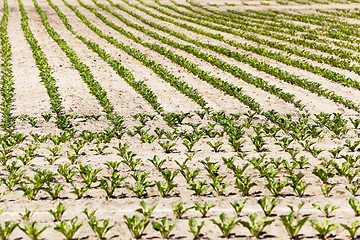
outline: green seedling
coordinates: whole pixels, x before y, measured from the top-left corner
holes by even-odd
[[[200,180],[202,181],[193,182],[195,181],[190,181],[187,183],[191,186],[187,188],[190,190],[193,190],[195,194],[196,195],[198,196],[207,191],[210,186],[206,184],[206,180]]]
[[[291,139],[287,137],[282,137],[282,138],[278,140],[275,144],[278,145],[285,151],[287,150],[289,145],[293,142],[294,139]]]
[[[312,172],[315,176],[319,177],[324,184],[329,182],[327,181],[335,176],[334,172],[333,174],[334,168],[327,168],[325,171],[323,168],[319,168],[315,166]]]
[[[11,173],[6,177],[4,177],[0,178],[0,183],[1,183],[5,184],[8,190],[8,191],[12,191],[17,184],[21,181],[26,171],[27,170],[24,170],[20,171]]]
[[[59,197],[60,192],[63,190],[64,186],[65,185],[60,184],[60,183],[55,185],[51,182],[47,182],[47,187],[43,189],[51,196],[52,200],[58,199]]]
[[[340,153],[344,148],[345,147],[338,147],[336,148],[331,150],[327,150],[332,154],[333,158],[338,158]]]
[[[343,228],[349,232],[350,236],[351,239],[355,239],[356,237],[356,233],[359,228],[360,228],[360,224],[359,221],[355,220],[357,221],[352,222],[350,227],[347,225],[342,223],[340,224]]]
[[[276,167],[274,168],[279,168],[280,166],[281,165],[286,161],[280,157],[276,158],[270,158],[270,163],[274,165]]]
[[[359,139],[358,141],[354,141],[354,143],[351,142],[351,140],[347,139],[346,138],[344,146],[348,148],[351,152],[355,152],[360,144],[360,143]]]
[[[145,217],[141,219],[136,215],[135,215],[132,217],[131,218],[125,215],[124,216],[125,220],[125,224],[126,224],[130,232],[135,239],[140,239],[142,236],[144,231],[150,222],[148,219],[148,217]]]
[[[107,197],[111,198],[114,197],[114,191],[118,188],[119,188],[123,180],[127,178],[127,176],[121,177],[116,172],[112,172],[111,176],[106,176],[102,179],[100,181],[100,187],[106,192],[107,196]]]
[[[259,204],[263,211],[265,215],[266,216],[270,216],[272,211],[275,207],[278,204],[276,204],[279,200],[279,198],[277,197],[273,198],[270,202],[270,198],[268,196],[264,196],[264,197],[258,200],[257,203]]]
[[[0,225],[0,236],[1,240],[8,240],[11,234],[19,225],[19,223],[16,223],[12,221],[5,221],[5,225],[3,226]]]
[[[69,151],[66,151],[67,157],[69,160],[71,164],[76,164],[77,161],[80,156],[80,155],[70,153]]]
[[[167,142],[159,142],[157,143],[161,146],[165,153],[170,153],[172,152],[172,148],[177,144],[175,143],[170,143],[170,141],[165,141]]]
[[[325,239],[326,235],[327,235],[332,231],[336,230],[339,227],[333,224],[329,224],[328,220],[326,220],[320,224],[319,225],[318,220],[315,220],[311,219],[310,222],[312,226],[318,233],[320,238]]]
[[[75,166],[71,166],[70,163],[66,163],[63,165],[59,164],[57,171],[58,173],[64,177],[67,183],[69,183],[71,182],[73,177],[78,174],[78,172],[74,170],[77,169]]]
[[[219,168],[220,170],[221,165],[217,165],[218,162],[212,162],[210,161],[210,157],[206,157],[205,160],[201,160],[200,163],[203,164],[203,165],[205,169],[208,173],[209,178],[210,177],[213,176],[217,176],[218,174]]]
[[[213,181],[210,185],[215,191],[219,196],[225,195],[224,194],[224,192],[227,187],[230,186],[230,183],[222,183],[222,181],[227,177],[225,176],[218,175],[216,176],[211,176],[212,181]]]
[[[305,192],[305,191],[310,184],[306,184],[303,182],[301,182],[301,180],[304,176],[304,174],[300,173],[296,174],[286,174],[285,176],[289,179],[291,180],[290,187],[292,187],[298,197],[303,197]]]
[[[292,212],[288,215],[281,215],[280,218],[288,234],[291,239],[296,239],[297,236],[300,230],[307,221],[309,217],[305,217],[300,219],[297,219],[296,223],[293,221],[297,218],[296,215]]]
[[[354,211],[355,212],[355,216],[360,216],[360,203],[358,199],[354,198],[350,198],[348,202],[349,202],[349,204]]]
[[[16,156],[16,158],[22,162],[24,166],[28,165],[34,158],[27,154],[23,155],[25,156]]]
[[[37,228],[37,223],[36,221],[32,223],[26,222],[23,227],[19,226],[20,231],[21,230],[26,234],[33,240],[37,240],[42,232],[46,230],[48,227],[48,225],[47,225],[40,229]]]
[[[301,151],[297,148],[294,149],[290,148],[289,148],[285,151],[288,152],[290,155],[292,160],[296,159],[296,157],[300,152]]]
[[[221,147],[224,143],[220,141],[215,142],[214,144],[209,141],[207,141],[207,144],[211,147],[214,152],[220,152],[221,148]]]
[[[163,239],[171,237],[170,236],[170,234],[172,230],[175,226],[176,225],[176,221],[171,222],[168,226],[166,226],[166,222],[167,218],[166,217],[162,219],[161,222],[158,222],[154,221],[151,223],[155,231],[159,231],[160,232]]]
[[[70,181],[71,186],[72,184],[73,190],[69,192],[72,193],[73,193],[78,197],[76,198],[81,199],[85,193],[89,188],[88,185],[85,185],[79,188],[76,185],[73,181]]]
[[[314,158],[317,158],[320,153],[324,151],[323,149],[318,149],[314,147],[310,148],[309,148],[308,152],[309,151],[312,155]]]
[[[335,184],[331,184],[325,183],[323,187],[321,187],[321,190],[323,194],[326,198],[330,196],[331,189],[332,190],[335,186]]]
[[[194,181],[196,177],[200,172],[201,170],[198,168],[197,168],[193,171],[192,171],[188,168],[187,167],[185,168],[180,170],[180,172],[184,177],[187,183],[192,182]]]
[[[292,160],[297,163],[296,164],[299,166],[300,169],[302,169],[307,165],[312,165],[309,163],[309,159],[304,156],[301,156],[297,159]]]
[[[249,230],[252,235],[253,236],[257,238],[266,226],[270,225],[275,220],[267,220],[267,218],[266,217],[262,217],[259,221],[255,221],[258,215],[256,214],[258,213],[254,213],[249,216],[250,222],[239,220],[239,221],[243,226]]]
[[[355,197],[360,188],[360,184],[358,182],[354,182],[356,183],[353,183],[349,186],[345,186],[346,190],[350,192],[352,195],[353,196]]]
[[[90,188],[92,183],[94,183],[97,179],[97,174],[102,170],[101,168],[95,169],[93,170],[91,165],[90,164],[86,165],[81,165],[83,164],[79,163],[79,167],[78,168],[80,175],[81,176],[83,180],[82,182],[87,185],[88,188]]]
[[[261,135],[251,136],[253,135],[248,135],[248,136],[251,140],[255,148],[255,151],[260,152],[264,150],[264,147],[267,143],[266,142]]]
[[[251,181],[254,176],[253,175],[249,175],[245,174],[242,176],[237,176],[236,180],[236,184],[235,188],[239,189],[242,192],[243,196],[249,196],[250,189],[258,184],[255,184],[257,183]]]
[[[61,157],[59,156],[52,156],[50,157],[44,157],[44,159],[48,162],[49,162],[50,165],[52,165]]]
[[[75,155],[81,155],[84,153],[80,152],[81,150],[85,145],[86,140],[82,139],[79,140],[74,140],[73,144],[70,144],[70,149],[74,151]]]
[[[157,155],[153,155],[155,156],[151,159],[146,159],[149,161],[153,164],[158,171],[160,171],[162,169],[162,165],[166,162],[166,159],[161,159],[160,161],[160,159]]]
[[[140,203],[141,207],[141,208],[136,209],[136,212],[138,212],[144,216],[146,218],[150,218],[152,213],[156,207],[158,205],[156,204],[148,209],[147,210],[146,202],[143,200],[142,199]]]
[[[196,143],[195,141],[190,141],[186,139],[181,143],[186,147],[186,148],[188,152],[192,152],[192,150],[194,146]]]
[[[36,117],[32,117],[28,116],[26,120],[27,120],[29,124],[33,127],[37,127],[36,124],[38,123],[38,119],[37,121]]]
[[[64,221],[62,221],[57,225],[54,228],[54,230],[58,231],[63,234],[66,239],[69,240],[73,239],[73,237],[75,234],[79,229],[82,226],[83,222],[77,223],[78,219],[77,215],[76,217],[75,216],[71,221],[71,225],[70,225]]]
[[[204,225],[204,221],[202,221],[199,225],[197,222],[192,216],[189,220],[189,228],[190,228],[188,232],[192,233],[194,238],[195,239],[199,239],[202,234],[200,234],[201,229]]]
[[[158,138],[159,139],[161,139],[165,132],[165,130],[163,129],[161,129],[157,127],[156,128],[154,131]]]
[[[53,210],[51,209],[47,211],[54,217],[54,221],[61,221],[61,219],[66,209],[65,208],[62,203],[59,203],[56,208],[56,210]]]
[[[204,216],[205,218],[208,212],[211,208],[215,207],[215,205],[214,204],[210,204],[207,202],[206,202],[202,205],[198,202],[194,202],[194,204],[195,204],[193,208],[197,211],[199,211],[204,219]]]
[[[35,144],[34,142],[30,142],[32,143],[28,145],[27,148],[21,147],[18,148],[23,151],[23,152],[31,157],[34,157],[35,155],[35,151],[38,147],[39,149],[39,144]]]
[[[98,239],[104,239],[105,234],[115,226],[116,225],[109,226],[109,219],[107,219],[103,220],[102,225],[102,227],[99,222],[93,217],[92,216],[88,222],[88,223],[91,228],[98,237]]]
[[[360,159],[360,155],[355,156],[353,155],[341,155],[341,159],[342,158],[349,164],[350,164],[351,167],[355,166],[356,162]]]
[[[177,218],[180,218],[181,219],[184,214],[189,210],[194,208],[194,206],[186,208],[183,207],[183,202],[181,201],[176,205],[172,206],[172,209],[175,214],[176,214]]]
[[[52,117],[52,115],[50,114],[43,114],[41,115],[47,123],[48,122],[49,122]]]
[[[55,146],[54,148],[47,147],[47,148],[53,155],[54,156],[58,156],[61,150],[62,150],[59,146]]]
[[[25,209],[25,213],[23,214],[19,213],[20,216],[23,221],[30,222],[30,221],[32,217],[38,209],[37,207],[34,211],[31,211],[27,209]]]
[[[336,210],[340,208],[340,207],[335,206],[331,206],[328,204],[326,204],[322,209],[319,205],[313,204],[311,205],[316,208],[324,214],[326,218],[330,218],[331,217],[331,213]]]
[[[119,169],[121,162],[115,161],[107,161],[103,164],[106,166],[113,172],[118,172],[119,170]]]
[[[99,155],[103,155],[106,149],[110,147],[107,145],[105,145],[101,146],[100,143],[96,143],[95,148],[90,149],[90,151],[94,151],[95,152]]]
[[[131,176],[135,179],[135,183],[134,186],[126,185],[124,186],[136,194],[137,197],[140,198],[146,197],[148,195],[147,190],[151,182],[147,181],[146,180],[146,179],[149,174],[148,172],[142,173],[140,171],[135,171]]]
[[[279,196],[279,195],[283,188],[287,186],[288,184],[288,179],[282,180],[284,181],[276,181],[272,178],[267,178],[268,183],[264,185],[275,197]]]
[[[90,211],[88,208],[85,208],[83,211],[83,212],[86,216],[88,219],[89,221],[91,218],[95,218],[95,214],[97,211],[97,209],[93,210]]]
[[[293,213],[295,216],[295,218],[299,218],[298,217],[300,213],[301,208],[303,207],[305,203],[303,202],[298,205],[296,211],[294,207],[294,206],[288,205],[286,206],[290,209],[291,213]]]
[[[228,146],[229,145],[233,148],[234,152],[241,152],[241,148],[243,147],[245,142],[247,141],[245,140],[238,140],[231,138],[229,138],[228,142]]]
[[[230,237],[230,233],[232,229],[236,226],[239,221],[239,220],[237,221],[236,222],[235,217],[228,219],[227,218],[225,214],[226,213],[221,213],[219,217],[220,218],[220,222],[219,222],[214,219],[210,219],[211,223],[212,222],[219,227],[223,235],[223,237],[228,238]]]
[[[247,201],[247,199],[243,200],[245,201],[237,200],[233,202],[234,203],[230,202],[231,206],[234,208],[235,213],[237,217],[240,217],[242,211]]]

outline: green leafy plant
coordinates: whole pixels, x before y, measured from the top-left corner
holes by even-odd
[[[147,181],[146,180],[146,179],[149,174],[148,172],[141,173],[141,172],[137,170],[131,176],[134,178],[135,182],[134,186],[129,185],[125,185],[125,187],[135,193],[138,198],[146,197],[148,195],[147,190],[151,182]]]
[[[274,222],[274,218],[273,220],[267,220],[267,218],[266,217],[262,217],[259,221],[256,221],[257,215],[258,217],[257,213],[254,213],[249,216],[250,222],[239,220],[240,223],[246,228],[247,228],[254,237],[258,237],[265,227],[269,225]]]
[[[23,231],[26,234],[33,240],[37,240],[42,232],[46,230],[48,227],[47,225],[40,229],[38,229],[37,222],[35,221],[32,223],[26,222],[23,227],[19,226],[19,229]]]
[[[166,153],[170,153],[172,152],[172,148],[177,144],[175,143],[170,143],[170,141],[165,141],[167,142],[158,142],[158,144],[162,147],[165,152]]]
[[[231,206],[233,207],[237,217],[240,217],[242,210],[244,207],[247,201],[247,199],[243,200],[245,201],[237,200],[233,202],[230,202]]]
[[[148,217],[141,218],[141,219],[136,215],[129,217],[125,215],[124,216],[125,220],[125,224],[126,224],[130,232],[134,238],[139,239],[140,239],[143,234],[144,231],[150,222],[148,219]]]
[[[343,228],[349,232],[350,236],[351,239],[355,239],[356,237],[356,233],[359,228],[360,228],[360,224],[357,220],[353,222],[352,221],[351,226],[345,225],[347,224],[340,223],[340,224]]]
[[[200,232],[202,228],[204,225],[204,221],[202,221],[199,225],[197,222],[192,216],[189,220],[189,228],[190,228],[188,232],[192,233],[194,238],[194,239],[198,239],[203,234],[200,234]]]
[[[208,211],[212,208],[216,206],[214,204],[210,204],[207,202],[206,202],[202,205],[198,202],[194,202],[194,208],[195,210],[200,212],[203,218],[207,216]]]
[[[223,142],[219,141],[215,142],[214,144],[209,141],[207,141],[207,144],[212,148],[214,152],[220,152],[221,148],[221,147],[223,144]]]
[[[335,230],[339,227],[333,224],[329,224],[329,222],[330,221],[326,220],[320,224],[319,224],[318,220],[311,219],[310,222],[312,226],[318,233],[320,237],[320,238],[324,239],[330,232]]]
[[[165,217],[166,218],[162,218],[161,222],[158,222],[154,221],[151,223],[155,231],[159,231],[160,232],[163,239],[171,237],[170,236],[170,234],[172,230],[175,226],[176,225],[176,221],[171,222],[168,226],[166,226],[166,222],[167,218]]]
[[[100,180],[100,187],[106,192],[107,196],[107,197],[112,198],[114,197],[114,191],[118,188],[119,188],[123,180],[127,178],[127,176],[121,177],[120,176],[120,175],[115,172],[112,172],[111,176],[104,176],[104,178]]]
[[[330,218],[331,217],[331,213],[336,210],[340,208],[341,207],[333,206],[329,205],[331,204],[326,204],[322,209],[319,205],[313,204],[311,205],[314,207],[323,213],[324,213],[324,214],[326,218]]]
[[[243,196],[249,196],[250,192],[249,194],[251,188],[256,186],[257,185],[256,183],[251,181],[254,176],[250,174],[250,175],[245,174],[243,175],[238,175],[236,178],[236,184],[235,188],[239,189],[242,192]]]
[[[57,225],[54,228],[54,230],[58,231],[63,234],[66,239],[68,240],[73,239],[73,237],[82,225],[83,224],[82,222],[78,223],[77,224],[78,218],[76,215],[71,221],[71,225],[70,225],[64,221],[62,221]]]
[[[89,225],[94,232],[98,237],[98,239],[103,239],[106,233],[112,229],[115,225],[109,226],[109,220],[111,219],[107,219],[103,220],[102,225],[100,225],[99,221],[98,221],[93,217],[91,217],[88,222]]]
[[[65,208],[62,203],[59,203],[56,208],[56,210],[53,210],[51,209],[47,211],[54,217],[54,221],[61,221],[61,219],[66,209]]]
[[[298,220],[294,212],[292,212],[288,215],[281,215],[280,218],[290,238],[293,239],[297,237],[298,233],[303,226],[307,221],[309,217],[306,217],[299,219]],[[294,220],[297,219],[297,220],[295,223]]]
[[[184,214],[189,210],[194,208],[196,206],[193,206],[186,208],[183,207],[183,202],[181,201],[177,204],[172,206],[172,209],[176,216],[181,219]]]
[[[235,220],[235,217],[228,219],[227,218],[225,213],[221,213],[219,217],[220,218],[220,222],[219,222],[214,219],[210,219],[211,223],[212,222],[219,227],[223,235],[223,237],[229,238],[231,230],[235,227],[240,220]]]
[[[272,211],[275,207],[278,204],[276,204],[279,200],[279,198],[277,197],[273,198],[270,202],[270,198],[268,196],[264,196],[264,197],[258,200],[257,203],[259,204],[263,211],[265,215],[266,216],[270,216]]]
[[[136,209],[136,212],[138,212],[144,216],[145,217],[150,218],[151,215],[155,208],[156,208],[157,204],[156,204],[148,209],[147,210],[146,202],[143,200],[141,200],[140,204],[141,208]]]
[[[355,212],[355,216],[360,216],[360,203],[358,199],[354,198],[350,198],[348,202],[351,207],[354,211]]]

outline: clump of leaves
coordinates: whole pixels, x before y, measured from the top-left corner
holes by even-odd
[[[258,237],[265,227],[269,225],[273,222],[274,222],[274,218],[273,220],[267,220],[267,217],[263,217],[258,221],[256,223],[257,213],[254,213],[249,216],[250,222],[239,220],[240,223],[246,228],[247,228],[254,237]]]
[[[204,225],[204,221],[202,221],[199,225],[197,222],[192,216],[189,220],[189,228],[190,228],[188,232],[192,233],[194,238],[195,239],[196,239],[200,238],[201,234],[200,233],[201,229]]]
[[[320,224],[319,224],[318,220],[311,219],[310,222],[312,226],[318,233],[320,238],[324,239],[330,232],[335,230],[339,227],[333,224],[329,224],[329,222],[330,221],[326,220]]]
[[[162,222],[158,222],[154,221],[151,223],[155,231],[159,231],[160,232],[163,239],[168,238],[169,238],[170,234],[172,230],[175,226],[176,225],[176,221],[171,222],[167,227],[166,224],[167,218],[165,217],[160,221]]]
[[[231,230],[235,227],[240,220],[235,221],[235,217],[228,219],[227,218],[225,213],[221,213],[219,217],[220,218],[220,222],[219,222],[214,219],[210,219],[211,223],[212,222],[219,227],[223,235],[223,237],[229,238]]]
[[[207,202],[206,202],[202,205],[198,202],[194,202],[195,206],[194,207],[195,210],[200,212],[203,218],[207,216],[208,211],[212,208],[216,206],[214,204],[210,204]]]
[[[68,240],[73,239],[73,237],[82,225],[83,224],[82,222],[78,223],[78,218],[76,215],[71,221],[70,225],[64,221],[62,221],[57,225],[53,228],[57,231],[58,231],[63,234],[66,239]]]
[[[181,200],[179,203],[173,206],[172,207],[173,212],[175,213],[178,218],[182,218],[183,215],[189,210],[194,208],[196,206],[193,206],[186,208],[183,207],[183,203]]]
[[[47,211],[54,217],[54,221],[61,221],[61,219],[65,211],[65,208],[62,203],[59,203],[56,208],[56,210],[53,210],[51,209]]]

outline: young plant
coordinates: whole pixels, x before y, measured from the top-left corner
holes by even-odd
[[[95,152],[99,155],[103,155],[106,149],[110,147],[107,145],[103,145],[102,147],[98,141],[95,146],[97,147],[90,149],[90,151],[94,151]]]
[[[321,190],[322,192],[325,197],[329,197],[330,195],[331,190],[335,187],[335,184],[331,184],[325,183],[323,187],[321,187]]]
[[[54,221],[61,221],[61,219],[66,209],[65,208],[62,203],[59,203],[56,208],[56,210],[53,210],[51,209],[47,211],[54,217]]]
[[[324,213],[324,214],[326,218],[330,218],[331,217],[331,213],[336,210],[340,208],[341,207],[334,206],[330,206],[330,204],[326,204],[322,209],[319,205],[313,204],[311,205],[316,208],[323,213]]]
[[[236,184],[235,188],[239,189],[242,192],[243,196],[249,196],[250,189],[258,184],[254,183],[256,182],[251,182],[251,181],[254,176],[253,175],[249,175],[245,174],[242,176],[237,176],[236,180]]]
[[[203,218],[207,216],[208,211],[212,208],[216,206],[214,204],[210,204],[207,202],[206,202],[202,205],[198,202],[194,202],[195,206],[194,207],[195,210],[200,212]]]
[[[359,221],[355,220],[357,221],[352,222],[350,227],[347,225],[342,223],[340,224],[343,228],[349,232],[350,236],[351,239],[355,239],[356,233],[359,228],[360,228],[360,224]]]
[[[231,231],[237,224],[240,220],[236,221],[235,218],[236,217],[231,218],[227,220],[227,217],[226,217],[225,213],[221,213],[219,217],[220,218],[220,222],[219,222],[214,219],[210,219],[211,223],[212,222],[219,227],[223,235],[223,237],[228,238],[230,237],[230,233]],[[227,221],[226,223],[226,219]]]
[[[219,141],[215,142],[214,144],[209,141],[207,141],[207,144],[212,148],[214,152],[220,152],[221,148],[221,147],[223,144],[223,142]]]
[[[91,217],[88,222],[89,225],[94,232],[98,237],[98,239],[103,239],[106,233],[114,227],[116,225],[109,226],[109,219],[107,219],[103,220],[102,227],[100,224],[94,217]]]
[[[64,187],[65,186],[60,183],[55,185],[54,186],[52,182],[47,182],[47,187],[43,189],[51,196],[51,198],[54,200],[59,198],[59,195],[61,191],[62,191]]]
[[[136,209],[136,212],[138,212],[144,216],[145,217],[150,218],[151,215],[155,208],[156,208],[157,204],[156,204],[150,208],[148,209],[147,210],[146,203],[144,200],[140,200],[142,201],[140,202],[141,208]]]
[[[79,173],[73,169],[77,169],[76,168],[75,166],[71,166],[70,163],[66,163],[63,165],[59,164],[57,171],[58,173],[64,177],[67,183],[69,183],[71,182],[73,177]]]
[[[71,221],[71,225],[70,225],[64,221],[62,221],[57,225],[54,228],[54,230],[58,231],[63,234],[66,239],[69,240],[73,239],[73,237],[82,225],[83,224],[82,222],[78,223],[77,224],[78,218],[76,215]]]
[[[156,155],[154,155],[153,159],[148,159],[146,160],[150,161],[155,167],[159,172],[162,168],[162,166],[166,161],[166,159],[161,159],[160,161],[160,158]]]
[[[23,227],[19,226],[19,229],[23,231],[26,234],[33,240],[37,240],[42,232],[46,230],[48,227],[48,225],[47,225],[40,229],[38,229],[37,223],[36,221],[32,223],[26,222]]]
[[[144,231],[150,222],[148,219],[148,217],[145,217],[141,219],[136,215],[129,217],[125,215],[124,216],[125,220],[125,224],[126,224],[130,232],[135,239],[140,239],[142,236]]]
[[[198,196],[207,191],[210,186],[211,185],[206,185],[206,180],[200,180],[202,181],[193,182],[195,181],[190,181],[187,183],[191,186],[187,188],[190,190],[193,190],[195,194],[196,195]]]
[[[309,217],[305,217],[297,220],[295,224],[294,220],[297,218],[294,212],[292,212],[288,215],[281,215],[280,218],[288,234],[291,239],[295,239],[297,237],[298,233],[303,226],[307,221]]]
[[[30,222],[30,221],[32,217],[38,209],[37,207],[34,211],[33,211],[26,209],[25,208],[25,213],[23,214],[19,213],[20,216],[23,221]]]
[[[264,196],[264,197],[258,200],[257,203],[259,204],[263,211],[265,215],[266,216],[270,216],[272,211],[275,207],[277,202],[278,202],[279,198],[277,197],[276,197],[270,201],[269,197],[268,196]]]
[[[256,214],[258,213],[254,213],[249,216],[250,222],[239,220],[239,221],[243,226],[249,230],[252,235],[253,236],[257,238],[266,226],[270,225],[270,224],[276,220],[272,219],[274,220],[267,220],[267,218],[266,217],[262,217],[259,221],[255,222],[256,219],[258,215]]]
[[[82,165],[81,161],[78,168],[80,175],[83,179],[82,183],[86,184],[87,187],[90,188],[92,183],[94,183],[97,179],[97,174],[102,170],[101,168],[95,169],[93,170],[91,165],[90,164],[86,165]]]
[[[177,218],[180,218],[181,219],[184,214],[189,210],[194,208],[195,206],[190,207],[186,208],[183,207],[183,203],[181,200],[177,205],[173,205],[172,208],[173,212],[176,214]]]
[[[354,211],[355,212],[355,216],[360,216],[360,204],[359,200],[355,198],[352,198],[348,200],[349,204]]]
[[[159,231],[160,232],[163,239],[171,237],[170,236],[170,234],[172,230],[175,226],[176,225],[176,221],[171,222],[168,226],[166,226],[166,222],[167,218],[165,217],[163,218],[162,218],[161,222],[158,222],[154,221],[151,223],[155,231]]]
[[[276,181],[272,178],[267,178],[268,183],[264,185],[275,197],[279,196],[279,195],[283,188],[287,186],[288,184],[288,179],[282,180],[284,181]]]
[[[158,142],[158,143],[163,149],[165,153],[170,153],[172,152],[172,148],[177,144],[175,143],[170,143],[170,141],[165,141],[167,142]]]
[[[83,187],[78,188],[74,182],[72,181],[70,181],[71,186],[72,184],[73,190],[69,192],[71,193],[73,193],[78,197],[76,198],[81,199],[85,193],[89,188],[87,185],[81,186]]]
[[[115,172],[112,172],[111,176],[104,176],[104,178],[100,180],[100,184],[101,188],[102,189],[106,192],[107,196],[107,197],[112,198],[115,190],[120,187],[121,184],[123,180],[127,178],[127,176],[121,177],[120,176],[120,175]]]
[[[4,227],[0,225],[0,236],[1,240],[8,240],[11,234],[19,225],[19,223],[16,223],[12,221],[5,221],[5,223]]]
[[[356,183],[353,183],[349,186],[345,186],[346,190],[350,192],[352,195],[353,196],[355,197],[360,188],[360,184],[358,182],[354,182]]]
[[[255,148],[255,151],[260,152],[264,150],[264,147],[267,143],[266,142],[261,135],[251,136],[253,135],[248,135],[248,136],[251,140]]]
[[[203,234],[200,234],[201,229],[204,225],[204,221],[202,221],[200,225],[197,222],[192,216],[189,220],[189,228],[190,228],[188,232],[192,233],[194,238],[194,239],[198,239]]]
[[[233,207],[237,217],[240,217],[242,210],[244,207],[247,201],[247,199],[243,200],[245,201],[237,200],[232,203],[231,201],[230,203],[232,207]]]
[[[320,224],[319,225],[318,220],[311,219],[310,222],[313,228],[318,231],[319,237],[323,239],[325,239],[326,235],[327,235],[332,231],[336,230],[339,227],[333,224],[329,224],[328,220],[326,220]]]
[[[147,181],[146,180],[146,179],[149,174],[148,172],[141,173],[141,172],[137,170],[131,176],[135,179],[135,183],[134,186],[129,185],[125,185],[125,187],[135,193],[138,198],[142,198],[147,196],[148,195],[147,190],[151,182]]]

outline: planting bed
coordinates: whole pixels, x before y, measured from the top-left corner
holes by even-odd
[[[175,239],[262,238],[278,239],[297,238],[355,238],[359,227],[360,151],[360,77],[359,34],[360,14],[357,0],[221,1],[61,0],[1,0],[1,75],[0,196],[1,208],[0,235],[2,239],[150,239],[171,238]]]

